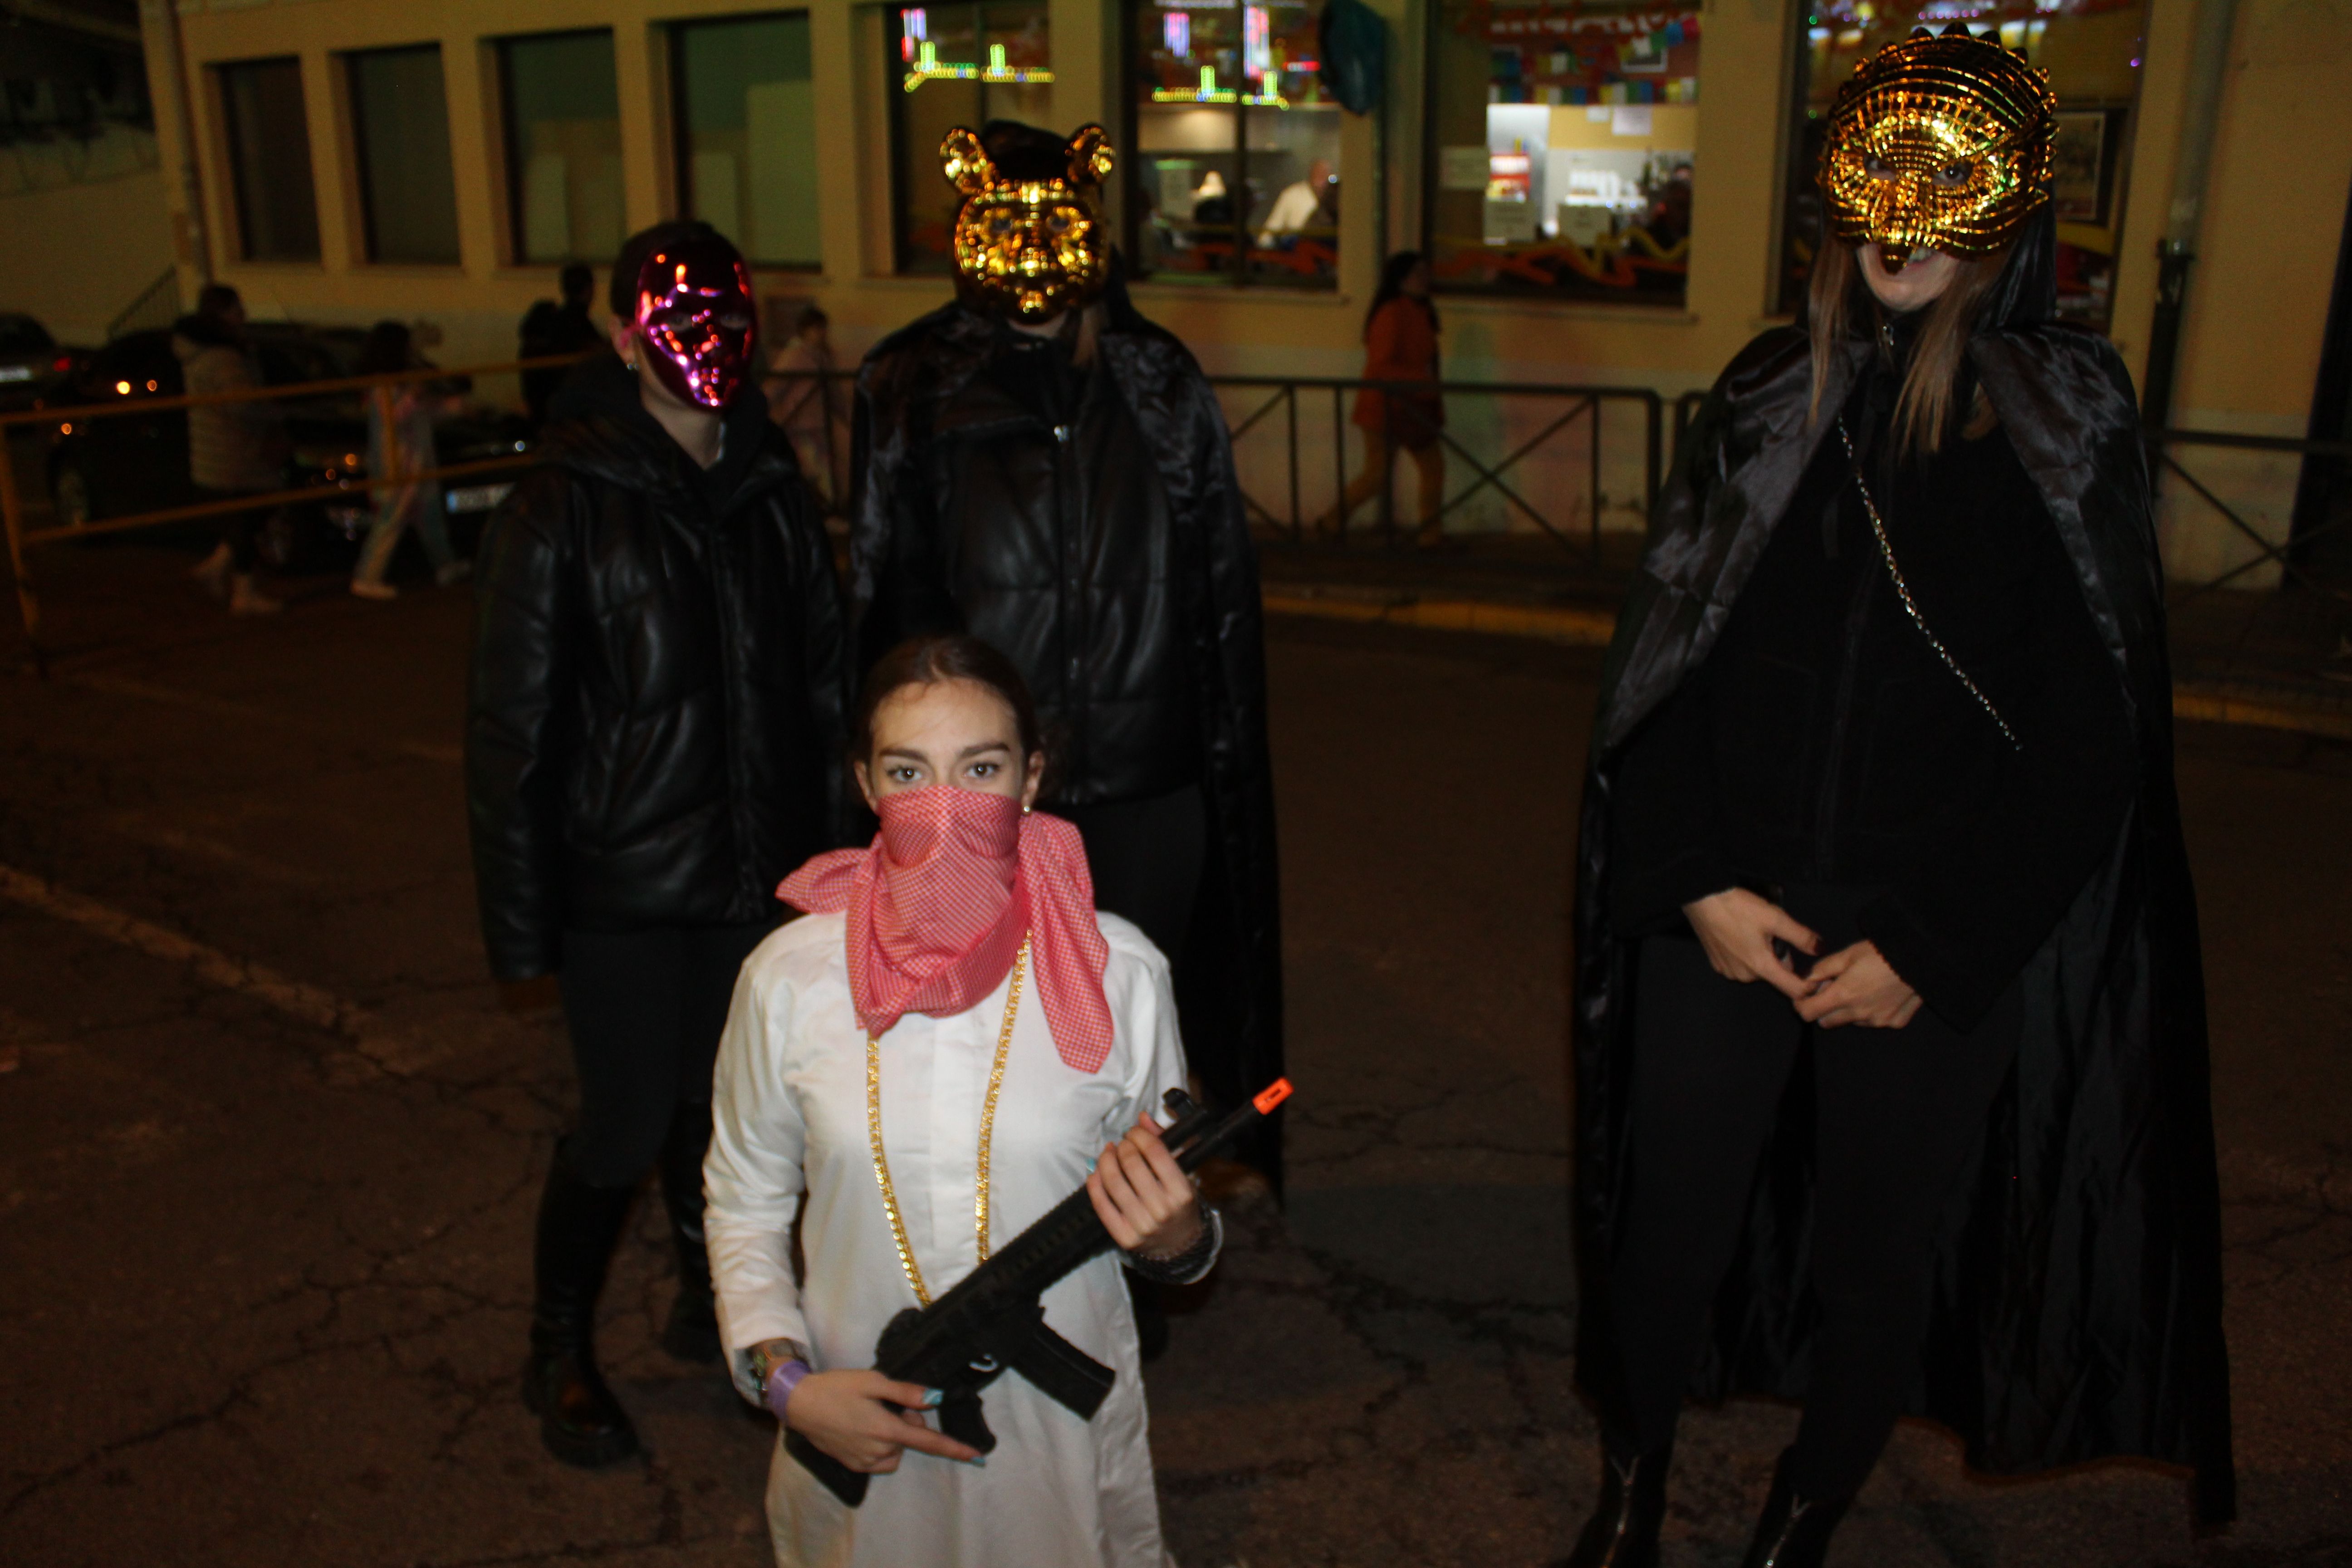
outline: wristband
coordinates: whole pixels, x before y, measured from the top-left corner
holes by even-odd
[[[765,1405],[780,1421],[783,1419],[790,1398],[798,1385],[813,1370],[805,1361],[794,1359],[780,1363],[771,1371],[763,1393]]]

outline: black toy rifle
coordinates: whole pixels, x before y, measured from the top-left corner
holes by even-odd
[[[1114,1384],[1116,1374],[1045,1324],[1041,1297],[1044,1291],[1112,1243],[1083,1184],[928,1307],[905,1309],[886,1327],[877,1342],[875,1365],[886,1377],[942,1391],[939,1426],[948,1435],[985,1454],[997,1445],[982,1412],[981,1390],[1009,1368],[1081,1416],[1091,1420]],[[1287,1079],[1278,1080],[1219,1121],[1180,1089],[1168,1090],[1164,1102],[1175,1120],[1161,1134],[1181,1169],[1189,1173],[1291,1094]],[[870,1478],[840,1463],[796,1431],[786,1431],[786,1450],[849,1507],[862,1504]]]

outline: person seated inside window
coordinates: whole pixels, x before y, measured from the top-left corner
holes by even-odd
[[[1332,215],[1336,210],[1338,183],[1328,160],[1318,158],[1309,163],[1306,177],[1280,191],[1256,237],[1260,248],[1274,248],[1297,239],[1305,230],[1332,226]]]

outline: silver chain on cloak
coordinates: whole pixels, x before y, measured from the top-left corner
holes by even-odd
[[[1847,426],[1841,416],[1836,426],[1883,560],[1905,611],[1937,655],[1993,721],[2014,750],[2021,751],[2021,744],[1997,708],[1958,662],[1926,621],[1896,562],[1884,521],[1873,499]]]

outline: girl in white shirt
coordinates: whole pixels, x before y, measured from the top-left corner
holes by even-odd
[[[898,647],[868,674],[851,754],[859,786],[882,824],[872,847],[820,857],[786,881],[781,895],[811,913],[769,938],[744,965],[719,1055],[705,1215],[722,1328],[740,1389],[838,1461],[877,1479],[859,1510],[846,1507],[778,1446],[767,1505],[778,1563],[793,1568],[1160,1568],[1164,1565],[1134,1325],[1119,1268],[1183,1282],[1213,1265],[1221,1232],[1160,1140],[1150,1110],[1186,1076],[1166,961],[1131,924],[1094,910],[1082,845],[1070,824],[1029,811],[1045,772],[1034,710],[1018,674],[1003,657],[971,637],[931,637]],[[984,1458],[924,1420],[938,1394],[871,1371],[877,1337],[898,1310],[934,1300],[1083,1182],[1120,1252],[1101,1255],[1045,1292],[1046,1323],[1117,1373],[1113,1392],[1088,1422],[1009,1372],[986,1387],[983,1405],[999,1445]],[[807,1271],[796,1283],[789,1238],[797,1211]]]

